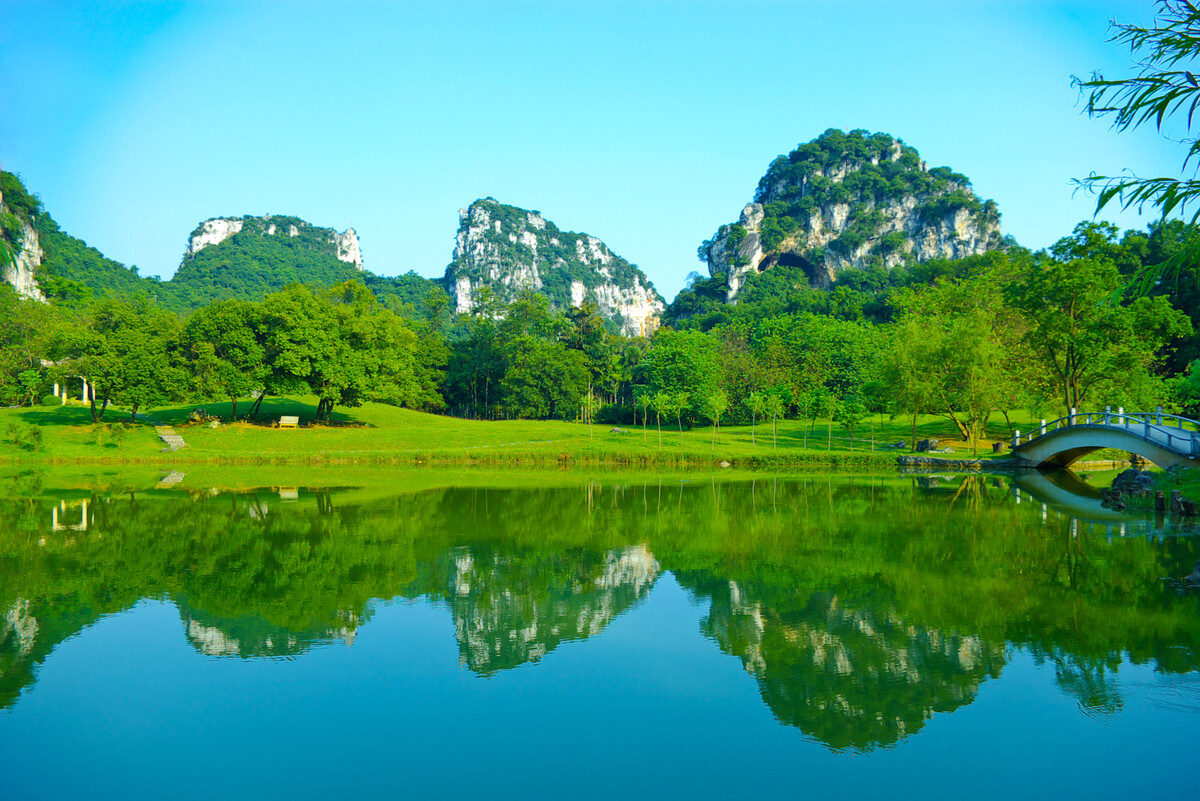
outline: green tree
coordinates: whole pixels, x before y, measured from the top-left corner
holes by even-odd
[[[1026,339],[1036,358],[1049,374],[1054,391],[1064,410],[1085,408],[1088,401],[1096,398],[1129,406],[1150,405],[1164,390],[1152,372],[1162,346],[1191,330],[1189,318],[1171,307],[1165,297],[1140,297],[1126,305],[1109,306],[1104,302],[1121,287],[1121,276],[1110,262],[1076,258],[1066,263],[1054,258],[1037,259],[1025,276],[1008,287],[1009,297],[1030,324]]]
[[[772,428],[773,449],[777,451],[777,422],[779,418],[783,416],[785,405],[781,392],[772,392],[767,394],[766,399],[766,411],[771,420]]]
[[[855,432],[858,426],[868,414],[868,409],[858,394],[851,394],[841,400],[835,414],[835,419],[838,424],[847,430],[850,436],[850,449],[853,450]]]
[[[581,410],[585,421],[588,425],[589,429],[589,438],[594,438],[593,427],[593,422],[596,411],[600,408],[600,401],[595,395],[593,389],[589,385],[587,393],[581,399]]]
[[[750,394],[746,400],[746,404],[751,413],[752,427],[752,445],[756,445],[755,434],[756,423],[757,419],[763,416],[767,407],[767,398],[762,392],[756,391]]]
[[[681,391],[664,392],[661,402],[663,412],[669,416],[676,416],[677,424],[681,445],[683,441],[682,432],[682,418],[683,412],[689,408],[690,400],[689,393]]]
[[[933,356],[926,334],[928,327],[920,317],[913,315],[895,323],[890,347],[887,352],[883,364],[883,379],[887,384],[894,409],[907,415],[911,425],[910,449],[915,448],[917,419],[920,415],[927,414],[936,405],[938,393],[930,360]]]
[[[54,371],[43,369],[43,360],[54,361],[62,356],[58,352],[67,328],[66,312],[48,304],[21,298],[12,286],[0,280],[0,320],[4,321],[0,328],[0,402],[5,404],[24,402],[29,390],[26,382],[19,377],[31,370],[39,376],[39,384],[44,383]]]
[[[184,327],[182,343],[191,364],[195,391],[203,397],[227,397],[232,403],[231,420],[236,420],[238,400],[264,387],[268,374],[265,349],[261,340],[258,304],[236,299],[216,302],[195,312]]]
[[[397,403],[413,388],[412,348],[416,337],[391,312],[381,308],[367,288],[355,280],[334,287],[324,296],[315,295],[309,288],[297,284],[267,297],[262,304],[263,341],[269,370],[263,395],[293,394],[307,390],[318,397],[317,420],[329,421],[336,405],[357,406],[374,397]]]
[[[445,382],[449,402],[467,416],[479,419],[488,416],[500,397],[500,381],[504,373],[504,361],[497,324],[493,318],[482,315],[473,315],[452,334],[454,338],[449,347],[449,359]]]
[[[640,365],[646,384],[652,393],[667,392],[683,396],[686,400],[682,408],[672,412],[680,421],[685,413],[694,418],[703,415],[699,405],[702,398],[721,388],[720,359],[720,345],[713,336],[696,331],[675,331],[660,328]]]
[[[661,451],[663,445],[662,440],[661,418],[663,414],[668,413],[672,408],[673,399],[672,393],[660,390],[648,396],[650,406],[656,413],[656,422],[658,431],[659,447]]]
[[[717,390],[704,397],[702,404],[705,417],[713,424],[712,440],[710,444],[710,450],[715,450],[715,442],[719,431],[721,418],[729,408],[729,395],[723,390]]]
[[[179,344],[181,329],[177,316],[151,306],[144,298],[132,301],[106,300],[96,306],[79,347],[80,355],[69,367],[70,371],[85,378],[92,387],[90,398],[93,422],[99,422],[109,402],[129,407],[131,423],[139,411],[181,398],[186,394],[187,377]]]
[[[1187,373],[1179,378],[1175,388],[1177,400],[1187,415],[1195,416],[1200,410],[1200,358],[1191,364]]]
[[[912,416],[915,441],[915,416],[922,411],[945,415],[954,423],[963,439],[977,448],[977,441],[986,437],[986,424],[994,410],[1009,411],[1018,400],[1028,396],[1023,387],[1037,374],[1029,367],[1033,362],[1032,339],[1024,335],[1029,328],[1021,313],[1006,301],[1003,282],[1022,267],[1001,260],[975,276],[941,279],[931,286],[914,287],[899,291],[891,299],[897,311],[897,322],[892,328],[891,346],[882,364],[894,402]]]
[[[511,416],[547,419],[574,413],[586,391],[589,377],[586,358],[581,352],[568,349],[558,342],[548,341],[529,336],[522,336],[505,343],[507,369],[501,383],[505,407]]]

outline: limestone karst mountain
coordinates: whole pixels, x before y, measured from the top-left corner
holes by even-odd
[[[968,178],[945,167],[929,168],[915,149],[888,134],[857,130],[846,133],[831,128],[816,139],[776,158],[760,181],[752,201],[742,211],[738,221],[724,225],[697,249],[712,275],[726,277],[728,300],[733,300],[747,277],[780,266],[801,268],[812,286],[827,287],[839,273],[880,263],[889,269],[907,260],[957,259],[1001,247],[1000,215],[994,201],[981,201],[974,193]]]
[[[638,267],[613,253],[601,240],[587,234],[562,231],[538,212],[498,203],[494,198],[483,198],[461,211],[455,249],[444,280],[459,312],[470,311],[479,298],[480,289],[486,287],[497,301],[509,302],[524,290],[546,295],[554,308],[565,308],[592,301],[615,329],[628,336],[647,336],[657,328],[664,306],[663,299]]]

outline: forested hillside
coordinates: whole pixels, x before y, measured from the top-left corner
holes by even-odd
[[[238,414],[253,413],[252,398],[309,392],[320,397],[319,419],[328,419],[333,408],[375,401],[475,418],[555,418],[683,426],[798,418],[811,430],[819,419],[852,431],[871,414],[913,421],[922,415],[940,415],[969,443],[1010,435],[992,419],[1018,410],[1051,417],[1069,408],[1116,406],[1200,411],[1200,266],[1187,264],[1145,293],[1128,288],[1131,277],[1178,255],[1196,229],[1176,220],[1125,233],[1109,223],[1085,222],[1044,251],[1030,251],[1010,241],[966,257],[876,259],[836,274],[826,289],[814,287],[808,265],[783,259],[746,273],[733,304],[725,274],[691,278],[651,337],[618,331],[563,257],[571,299],[553,299],[539,286],[482,294],[468,271],[471,302],[455,304],[444,288],[414,273],[389,279],[361,270],[356,239],[291,218],[219,218],[198,227],[180,276],[165,283],[143,279],[61,232],[30,194],[8,193],[14,207],[34,210],[47,257],[40,279],[52,303],[23,300],[5,283],[0,291],[0,403],[54,403],[51,386],[84,375],[95,389],[97,421],[110,403],[132,413],[171,401],[232,399]],[[478,266],[545,245],[586,251],[616,279],[620,264],[596,239],[560,232],[538,214],[488,200],[463,217],[459,254],[475,253]],[[972,200],[959,177],[922,170],[891,175],[909,189],[923,179],[959,212],[988,221],[989,206]],[[900,164],[909,154],[899,144],[899,157],[873,166]],[[787,184],[789,165],[771,171]]]
[[[221,241],[209,243],[193,250],[192,243],[210,221],[195,228],[179,269],[170,280],[139,276],[137,267],[126,267],[63,230],[14,173],[2,172],[0,188],[12,209],[2,215],[4,239],[17,254],[32,252],[30,281],[52,302],[80,309],[99,299],[143,297],[162,309],[185,314],[215,301],[233,299],[257,301],[296,282],[322,289],[353,278],[364,282],[383,303],[411,314],[429,304],[442,311],[450,301],[441,283],[410,272],[396,277],[378,276],[362,268],[355,236],[352,255],[345,235],[291,216],[249,217],[236,218],[238,231]],[[23,238],[35,239],[26,249]]]

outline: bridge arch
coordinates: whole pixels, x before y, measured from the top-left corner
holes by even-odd
[[[1114,449],[1132,452],[1165,469],[1174,466],[1200,466],[1200,423],[1184,418],[1160,414],[1114,414],[1106,413],[1079,413],[1040,428],[1028,437],[1014,437],[1013,456],[1032,466],[1067,467],[1085,455],[1104,449]]]

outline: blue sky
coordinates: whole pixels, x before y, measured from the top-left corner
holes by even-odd
[[[1150,132],[1115,134],[1106,122],[1083,118],[1070,75],[1126,68],[1128,53],[1106,42],[1109,20],[1147,22],[1154,13],[1150,2],[657,2],[120,2],[0,2],[0,164],[22,176],[64,229],[144,274],[172,275],[195,224],[212,216],[291,213],[318,225],[359,231],[367,268],[387,276],[409,271],[440,278],[452,252],[458,209],[483,196],[541,211],[563,229],[589,232],[644,269],[669,301],[699,264],[695,247],[722,223],[735,220],[771,159],[831,127],[889,132],[917,148],[931,166],[946,165],[971,177],[978,195],[998,201],[1004,231],[1033,249],[1048,246],[1093,213],[1093,198],[1073,194],[1072,178],[1127,169],[1142,175],[1179,175],[1183,148]],[[1149,218],[1107,216],[1126,227],[1143,227]]]

